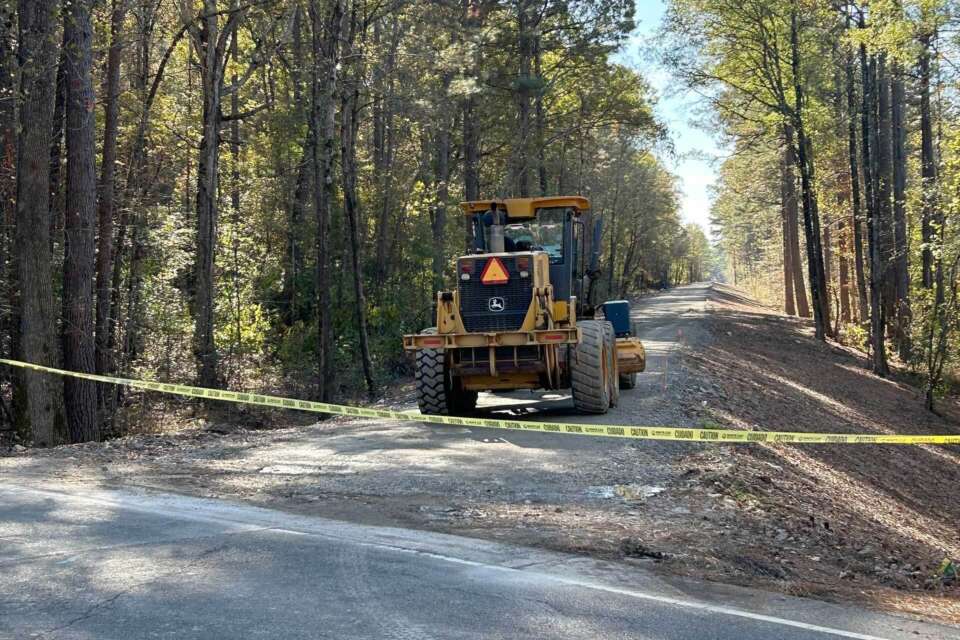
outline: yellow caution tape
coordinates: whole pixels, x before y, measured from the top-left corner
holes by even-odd
[[[0,359],[0,364],[42,372],[182,396],[205,398],[237,403],[347,416],[414,421],[460,426],[648,440],[754,443],[837,444],[896,444],[905,445],[934,444],[939,445],[960,444],[960,435],[899,435],[841,434],[684,428],[657,426],[636,426],[516,421],[471,417],[423,415],[416,412],[366,408],[276,396],[115,377],[71,371],[8,359]]]

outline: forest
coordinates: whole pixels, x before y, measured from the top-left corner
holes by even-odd
[[[859,2],[784,0],[672,0],[660,35],[663,59],[709,106],[709,118],[722,133],[730,151],[720,166],[711,215],[730,280],[791,315],[813,318],[818,339],[834,338],[869,351],[873,373],[884,376],[896,365],[920,378],[929,410],[956,379],[958,352],[960,234],[957,225],[960,197],[960,120],[957,108],[958,4],[947,0],[874,0]]]
[[[0,350],[2,356],[66,369],[334,400],[377,396],[411,369],[399,336],[429,327],[435,290],[453,281],[452,259],[464,251],[466,228],[457,206],[464,199],[585,194],[604,219],[601,295],[623,297],[706,277],[714,252],[701,227],[681,222],[678,184],[665,162],[671,151],[669,133],[654,112],[657,97],[641,72],[616,61],[634,27],[634,0],[0,0],[0,113],[2,232],[0,239]],[[131,398],[116,387],[4,368],[0,382],[0,437],[39,446],[107,439],[127,431],[132,407],[158,398]],[[773,154],[772,123],[748,153]],[[943,281],[943,255],[931,245],[933,281]],[[725,90],[724,95],[760,117],[759,106]],[[752,249],[724,235],[731,257]],[[812,27],[804,27],[803,48],[816,47]],[[922,303],[914,302],[912,328],[924,318]],[[943,238],[937,218],[930,217],[933,243]],[[827,135],[804,121],[806,139]],[[804,111],[819,110],[814,93]],[[725,123],[745,130],[752,120]],[[943,128],[939,106],[931,117]]]

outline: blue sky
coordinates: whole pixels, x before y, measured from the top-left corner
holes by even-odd
[[[708,188],[714,181],[722,152],[720,139],[697,125],[698,111],[703,109],[696,95],[684,90],[670,72],[646,55],[644,49],[650,46],[665,11],[665,4],[660,0],[636,0],[637,30],[617,57],[620,62],[637,68],[652,85],[659,97],[656,109],[659,118],[666,124],[676,152],[674,158],[664,154],[663,160],[679,178],[682,195],[681,208],[684,221],[698,223],[709,233],[709,220],[710,198]]]

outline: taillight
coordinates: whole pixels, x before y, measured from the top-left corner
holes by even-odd
[[[421,345],[425,347],[440,347],[444,345],[444,339],[441,337],[432,337],[428,338],[421,338]]]
[[[567,334],[561,333],[549,333],[542,335],[542,340],[550,342],[555,342],[564,340]]]
[[[528,271],[529,266],[529,257],[519,257],[516,259],[516,263],[518,270]]]
[[[460,271],[463,273],[469,274],[473,272],[473,260],[465,260],[460,263]]]

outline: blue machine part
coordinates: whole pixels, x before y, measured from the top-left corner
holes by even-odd
[[[617,337],[627,337],[631,335],[630,305],[629,301],[623,300],[607,301],[601,305],[605,319],[613,325],[614,331]]]

